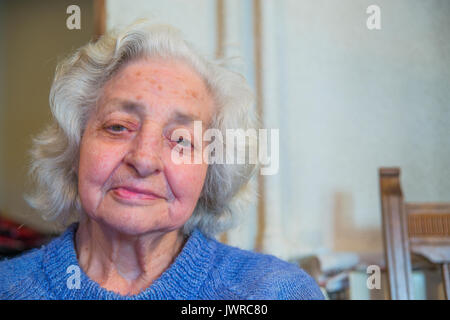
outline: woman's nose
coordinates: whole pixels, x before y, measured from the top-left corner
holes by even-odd
[[[139,175],[143,177],[159,173],[163,170],[162,151],[162,147],[163,143],[161,134],[149,133],[144,134],[142,133],[134,138],[132,145],[125,159],[128,165],[132,166]]]

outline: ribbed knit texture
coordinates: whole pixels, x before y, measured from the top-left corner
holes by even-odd
[[[60,236],[41,248],[33,250],[19,257],[0,262],[0,299],[159,299],[181,299],[185,300],[212,299],[323,299],[323,295],[314,280],[302,270],[296,266],[269,255],[260,254],[228,246],[204,236],[200,231],[196,230],[191,234],[184,247],[171,266],[145,290],[136,295],[124,296],[103,288],[97,283],[89,278],[80,267],[80,289],[68,289],[67,280],[75,274],[67,270],[70,265],[79,266],[74,245],[74,235],[78,224],[73,224]]]

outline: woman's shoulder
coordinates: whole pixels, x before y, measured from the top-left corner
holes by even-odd
[[[2,279],[6,277],[3,276],[9,274],[18,276],[21,274],[32,272],[35,267],[41,266],[42,262],[44,247],[36,248],[22,253],[12,258],[6,258],[0,261],[0,273],[2,274]]]
[[[0,299],[19,299],[23,296],[27,296],[27,288],[33,288],[36,284],[36,282],[43,273],[42,266],[44,247],[33,249],[10,259],[5,259],[0,261]]]
[[[64,232],[39,248],[33,249],[13,258],[0,261],[0,299],[47,299],[51,298],[49,287],[49,279],[53,278],[55,273],[49,273],[49,269],[61,273],[66,271],[62,268],[58,268],[61,261],[65,261],[67,256],[63,255],[70,251],[73,245],[72,241],[76,223],[67,228]]]
[[[215,268],[220,274],[222,279],[235,294],[240,294],[242,298],[247,299],[323,299],[324,297],[319,287],[313,278],[302,269],[296,265],[288,262],[269,254],[265,254],[238,248],[220,243],[217,246]]]

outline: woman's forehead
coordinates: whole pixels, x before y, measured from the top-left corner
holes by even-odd
[[[111,79],[105,85],[102,96],[100,100],[100,109],[106,110],[117,107],[117,101],[127,101],[127,105],[134,104],[155,108],[159,105],[161,108],[172,109],[174,108],[181,112],[193,114],[205,121],[209,121],[212,114],[213,100],[202,78],[186,64],[175,60],[159,60],[141,60],[127,64]]]
[[[129,81],[129,80],[138,81],[152,85],[158,84],[159,85],[170,85],[188,89],[195,89],[199,91],[207,91],[207,87],[205,82],[197,72],[186,63],[182,61],[173,59],[151,58],[153,59],[141,59],[127,63],[119,71],[109,82],[116,82],[124,80]]]

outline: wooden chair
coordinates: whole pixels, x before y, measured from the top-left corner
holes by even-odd
[[[405,203],[402,192],[400,181],[400,168],[380,168],[379,172],[385,253],[391,299],[414,299],[413,291],[411,255],[419,255],[424,257],[432,263],[440,265],[443,279],[445,297],[449,300],[450,290],[450,276],[449,272],[450,256],[450,203]]]

